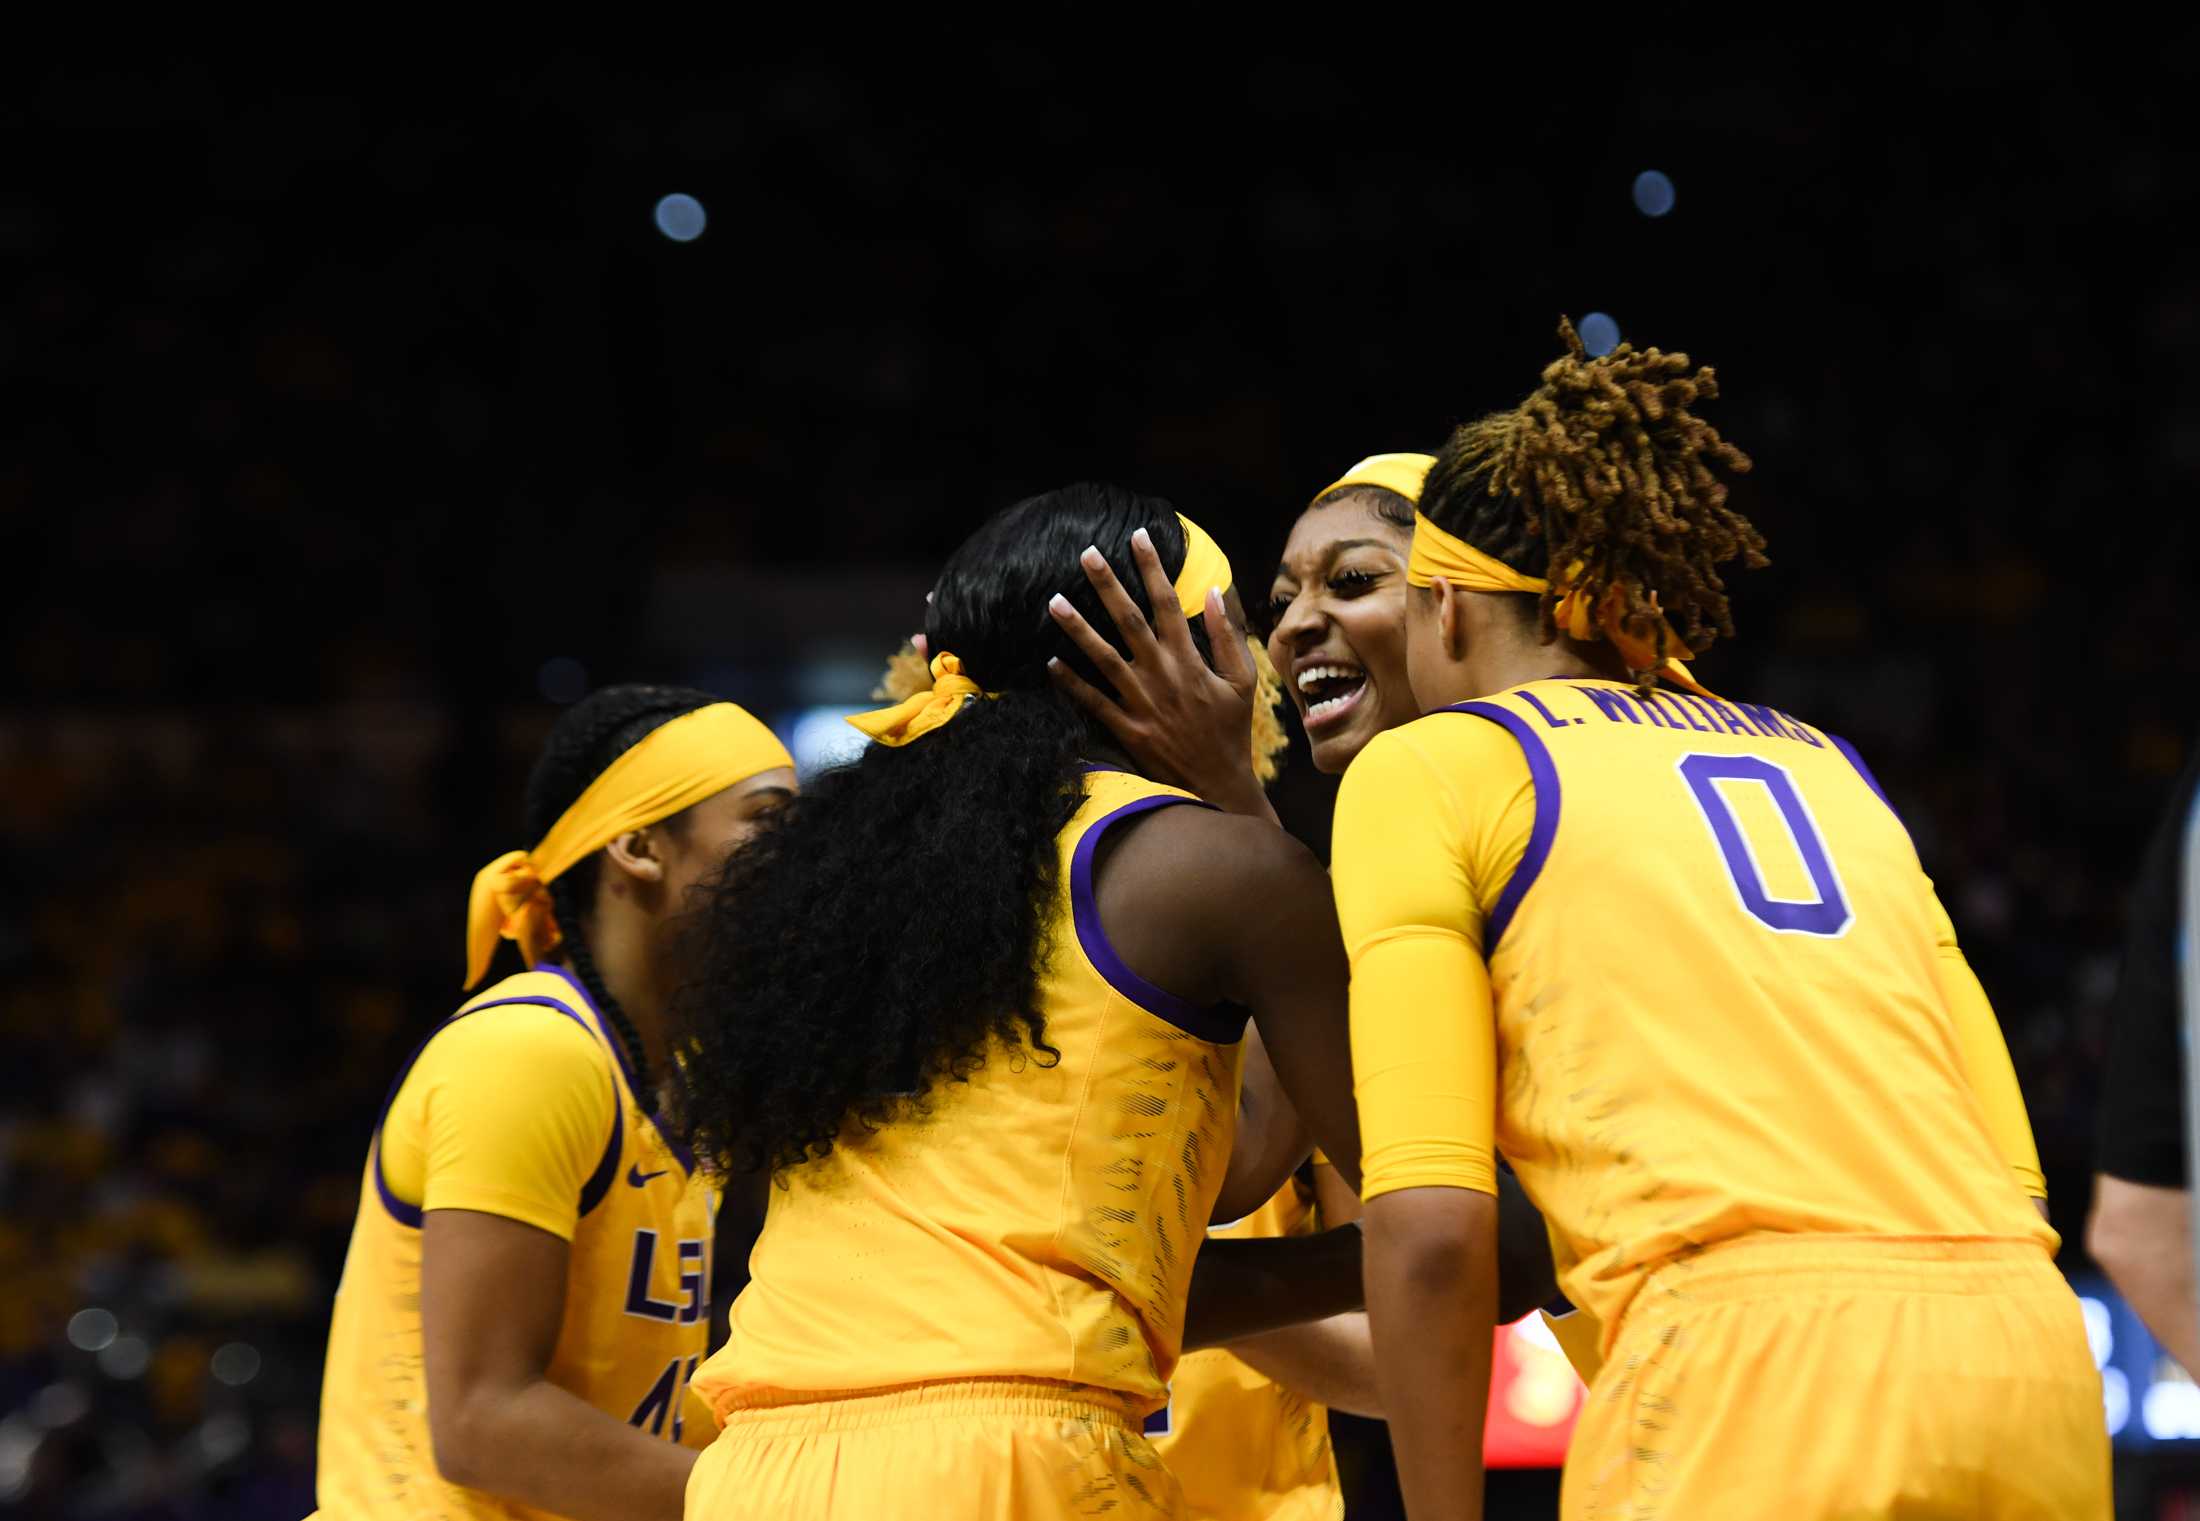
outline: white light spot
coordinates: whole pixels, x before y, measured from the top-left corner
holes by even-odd
[[[2081,1311],[2087,1336],[2097,1368],[2105,1368],[2114,1352],[2114,1338],[2111,1314],[2106,1304],[2097,1298],[2080,1296]]]
[[[212,1416],[203,1425],[198,1434],[199,1449],[209,1466],[218,1466],[242,1454],[250,1444],[251,1428],[246,1416],[231,1410]]]
[[[1593,357],[1601,357],[1610,354],[1618,345],[1621,340],[1618,324],[1610,315],[1600,312],[1590,312],[1583,317],[1577,326],[1577,331],[1588,354]]]
[[[252,1381],[261,1370],[262,1359],[256,1348],[247,1343],[233,1342],[222,1346],[212,1355],[210,1369],[214,1378],[225,1385],[232,1387],[240,1387]]]
[[[2106,1430],[2112,1437],[2120,1433],[2128,1423],[2131,1411],[2131,1401],[2128,1379],[2121,1370],[2113,1368],[2102,1369],[2102,1384]]]
[[[150,1349],[145,1341],[135,1336],[120,1336],[98,1353],[98,1366],[111,1377],[121,1380],[132,1380],[142,1375],[150,1361]]]
[[[1511,1332],[1514,1337],[1532,1346],[1563,1357],[1564,1353],[1555,1335],[1539,1313],[1532,1313],[1511,1325]]]
[[[11,1417],[0,1423],[0,1503],[15,1504],[28,1493],[35,1458],[42,1439],[41,1433],[20,1417]]]
[[[1652,218],[1662,217],[1670,212],[1675,204],[1676,192],[1672,180],[1661,171],[1652,169],[1641,172],[1634,180],[1632,190],[1634,204],[1641,213]]]
[[[663,197],[655,206],[655,223],[664,236],[676,242],[691,242],[701,236],[707,224],[705,209],[695,197],[686,194],[676,193]]]
[[[2155,1382],[2145,1392],[2141,1410],[2143,1426],[2149,1435],[2157,1440],[2174,1440],[2200,1438],[2200,1387],[2188,1382]]]
[[[81,1350],[96,1353],[108,1347],[115,1339],[119,1330],[118,1321],[112,1313],[102,1308],[92,1307],[77,1312],[68,1322],[66,1335],[71,1344]]]
[[[776,726],[785,736],[799,776],[806,779],[822,770],[852,761],[860,755],[868,741],[862,733],[844,722],[848,715],[864,711],[863,707],[844,705],[825,705],[802,710],[789,721]]]
[[[572,657],[558,656],[545,661],[538,671],[538,689],[545,700],[561,705],[571,704],[584,695],[588,688],[588,677],[585,667]]]
[[[33,1397],[29,1409],[33,1422],[42,1429],[54,1430],[71,1425],[89,1413],[92,1404],[88,1394],[75,1383],[63,1382],[46,1386]]]

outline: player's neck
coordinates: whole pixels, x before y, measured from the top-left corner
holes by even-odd
[[[623,903],[599,901],[590,934],[590,950],[605,989],[629,1018],[640,1037],[652,1071],[662,1071],[666,1042],[663,1031],[667,993],[658,973],[661,954],[655,922]]]
[[[1538,680],[1596,678],[1624,679],[1624,671],[1607,670],[1599,655],[1612,652],[1562,636],[1545,645],[1531,633],[1519,639],[1507,637],[1475,641],[1457,660],[1450,662],[1436,692],[1422,694],[1424,707],[1430,709],[1489,696]]]

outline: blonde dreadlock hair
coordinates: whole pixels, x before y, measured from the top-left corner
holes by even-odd
[[[1248,636],[1247,641],[1256,675],[1251,732],[1252,765],[1257,778],[1264,784],[1272,783],[1280,771],[1281,760],[1290,742],[1282,716],[1284,693],[1281,680],[1262,641]],[[886,670],[872,693],[873,699],[897,703],[931,688],[932,679],[927,661],[911,642],[907,642],[889,658]]]
[[[1668,622],[1695,654],[1735,632],[1719,565],[1739,557],[1750,569],[1765,566],[1764,539],[1743,515],[1727,505],[1728,488],[1712,471],[1747,472],[1752,461],[1692,410],[1719,395],[1714,369],[1694,367],[1688,355],[1623,344],[1604,357],[1589,358],[1571,322],[1562,318],[1558,330],[1567,352],[1543,370],[1540,386],[1518,406],[1462,425],[1453,432],[1428,475],[1418,506],[1431,522],[1519,572],[1559,582],[1542,595],[1538,612],[1545,641],[1556,637],[1553,607],[1566,589],[1583,588],[1594,606],[1618,589],[1629,628],[1654,629],[1659,662],[1668,655]]]

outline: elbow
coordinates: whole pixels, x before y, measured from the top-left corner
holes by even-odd
[[[1454,1188],[1420,1188],[1382,1196],[1368,1206],[1364,1219],[1370,1259],[1382,1263],[1381,1275],[1414,1298],[1458,1295],[1485,1278],[1495,1289],[1495,1201],[1488,1195]]]
[[[492,1454],[496,1444],[485,1434],[484,1401],[474,1397],[447,1402],[430,1401],[428,1420],[433,1458],[438,1473],[446,1482],[466,1488],[488,1490],[494,1488]]]
[[[2103,1174],[2096,1178],[2095,1198],[2084,1233],[2088,1253],[2130,1299],[2134,1280],[2161,1273],[2165,1266],[2184,1257],[2189,1250],[2185,1237],[2187,1200],[2182,1191],[2133,1184]]]

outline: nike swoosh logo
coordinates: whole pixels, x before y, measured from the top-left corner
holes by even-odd
[[[665,1175],[671,1169],[661,1169],[644,1174],[640,1170],[638,1164],[632,1164],[630,1168],[627,1180],[631,1186],[641,1187],[654,1178]]]

